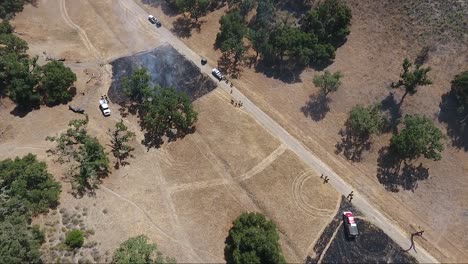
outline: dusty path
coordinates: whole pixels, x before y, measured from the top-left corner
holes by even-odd
[[[228,94],[232,89],[232,95],[235,100],[239,100],[243,102],[243,108],[251,114],[256,120],[260,124],[273,135],[279,139],[302,160],[308,165],[319,173],[326,175],[330,178],[330,184],[340,193],[346,196],[353,188],[341,178],[329,167],[324,163],[308,149],[253,103],[237,89],[223,82],[218,85],[223,88]],[[371,221],[386,233],[398,244],[403,248],[407,248],[410,242],[407,234],[377,209],[363,198],[355,191],[355,197],[353,201],[354,206],[364,213],[368,218]],[[195,63],[201,71],[216,80],[211,74],[212,67],[208,65],[201,66],[200,61],[200,56],[188,47],[167,29],[163,27],[157,28],[148,23],[146,27],[150,28],[161,37],[161,41],[169,43],[177,50],[189,60]],[[428,263],[439,262],[420,246],[416,246],[419,252],[412,251],[411,253],[420,263]],[[130,12],[141,18],[146,18],[148,14],[132,0],[118,0],[124,3],[123,5],[128,8]]]

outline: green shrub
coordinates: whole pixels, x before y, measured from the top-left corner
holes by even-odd
[[[81,230],[80,230],[75,229],[68,232],[67,232],[66,236],[65,243],[69,248],[79,248],[83,245],[84,241],[83,234]]]

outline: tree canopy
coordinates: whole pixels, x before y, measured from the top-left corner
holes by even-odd
[[[349,113],[349,117],[346,124],[349,129],[356,137],[364,139],[369,137],[370,135],[379,133],[384,125],[384,119],[380,113],[378,105],[364,107],[360,105],[356,105]]]
[[[70,90],[70,86],[76,81],[76,76],[68,67],[64,66],[62,62],[53,61],[41,66],[37,65],[38,57],[30,58],[26,52],[28,48],[27,43],[14,35],[13,34],[13,28],[7,20],[0,23],[0,92],[9,96],[21,109],[28,110],[38,107],[41,103],[50,104],[64,103],[70,100],[73,96]]]
[[[351,21],[352,16],[350,8],[343,2],[339,0],[326,0],[318,3],[316,7],[306,13],[301,22],[301,27],[304,32],[312,33],[317,36],[319,42],[323,44],[330,44],[336,47],[336,46],[345,41],[346,37],[350,32],[349,26]]]
[[[41,263],[41,258],[40,247],[44,240],[44,236],[37,226],[32,227],[28,225],[29,218],[23,215],[18,216],[16,215],[6,217],[0,221],[0,263]]]
[[[161,252],[158,251],[156,245],[148,243],[148,239],[145,235],[140,235],[135,237],[130,238],[122,243],[119,247],[114,253],[112,263],[117,264],[145,263],[153,263],[157,264],[172,263],[176,263],[175,259],[168,257],[164,258]]]
[[[22,158],[8,159],[0,161],[0,263],[40,263],[40,247],[44,240],[44,236],[37,226],[30,226],[31,215],[46,212],[49,208],[57,205],[60,191],[60,186],[47,171],[46,163],[37,161],[36,156],[29,154]]]
[[[178,8],[180,12],[189,12],[192,18],[196,21],[198,21],[199,17],[203,15],[207,12],[208,5],[210,4],[210,0],[175,0],[175,4],[177,8]]]
[[[71,165],[69,173],[72,178],[72,187],[80,194],[84,193],[87,190],[95,189],[101,178],[107,175],[109,166],[109,161],[103,147],[96,138],[92,137],[87,134],[86,126],[88,122],[88,118],[82,120],[74,120],[70,121],[68,130],[60,135],[53,137],[48,137],[45,139],[57,143],[56,147],[48,150],[47,152],[57,157],[56,161],[61,163],[68,162],[75,162]]]
[[[133,72],[129,78],[122,81],[124,88],[134,101],[138,102],[138,112],[140,119],[140,125],[146,131],[145,142],[147,146],[159,146],[162,142],[162,138],[165,134],[169,139],[174,139],[182,136],[190,132],[194,129],[193,125],[197,119],[197,112],[194,111],[190,99],[186,93],[178,91],[170,87],[162,87],[157,85],[152,88],[149,84],[149,78],[146,69],[142,68]]]
[[[71,100],[73,96],[70,91],[70,88],[77,79],[75,74],[67,67],[63,63],[59,61],[52,61],[41,67],[42,76],[41,77],[41,88],[43,96],[45,103],[50,104],[66,103]]]
[[[23,11],[23,6],[27,3],[32,1],[30,0],[2,0],[0,3],[0,19],[8,19],[12,17],[17,13]]]
[[[334,92],[337,91],[341,84],[341,80],[340,80],[343,76],[340,71],[333,73],[333,74],[328,71],[325,71],[322,75],[318,75],[314,77],[313,81],[314,85],[320,89],[320,93],[324,96],[327,96],[330,92]]]
[[[234,54],[235,63],[237,62],[245,51],[245,48],[243,42],[243,38],[245,34],[246,30],[244,23],[243,18],[238,11],[234,11],[222,16],[220,19],[220,24],[221,26],[216,38],[216,42],[219,47],[223,53],[229,53]]]
[[[263,215],[256,213],[242,213],[233,223],[233,227],[229,230],[229,235],[226,241],[225,250],[226,263],[285,263],[285,260],[282,254],[280,246],[278,242],[279,238],[274,223],[266,219]]]
[[[417,86],[424,86],[432,84],[432,82],[427,75],[431,68],[429,67],[425,68],[420,65],[415,65],[414,70],[411,69],[413,65],[407,58],[405,58],[402,67],[402,71],[400,75],[400,80],[391,84],[391,88],[404,88],[405,92],[400,102],[400,104],[402,103],[407,94],[414,95],[417,91]]]
[[[18,199],[22,205],[35,214],[45,212],[51,207],[57,206],[61,187],[53,178],[51,174],[47,172],[47,165],[43,162],[37,161],[36,156],[28,153],[28,155],[21,158],[9,159],[0,161],[0,189],[10,197]]]
[[[468,71],[465,71],[455,76],[451,83],[451,91],[457,100],[458,106],[458,112],[461,113],[465,112],[465,110],[468,110]]]
[[[129,157],[133,157],[131,153],[135,149],[126,143],[135,139],[135,134],[134,132],[128,130],[128,128],[124,123],[122,119],[115,124],[115,128],[113,131],[109,129],[108,133],[111,137],[111,141],[112,153],[117,160],[116,165],[125,165],[129,162],[124,161]]]
[[[412,115],[406,115],[403,120],[404,128],[399,133],[391,138],[391,147],[402,160],[412,160],[423,156],[428,159],[437,160],[441,159],[441,153],[444,149],[442,140],[444,137],[440,129],[435,126],[431,120],[424,116],[418,115],[410,116]]]

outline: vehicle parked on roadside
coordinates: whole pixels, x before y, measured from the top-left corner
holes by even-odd
[[[343,219],[345,226],[346,231],[349,237],[352,238],[356,237],[359,234],[356,222],[352,212],[348,211],[344,211],[346,212],[343,212]]]
[[[224,77],[220,71],[216,68],[215,67],[212,71],[212,73],[217,79],[221,81]]]
[[[156,25],[158,27],[162,26],[161,25],[161,24],[153,15],[149,15],[148,18],[148,19],[151,23]]]

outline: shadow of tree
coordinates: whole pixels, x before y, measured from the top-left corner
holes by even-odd
[[[194,21],[190,18],[186,16],[183,16],[178,18],[173,22],[173,29],[171,29],[171,31],[181,38],[187,38],[191,37],[192,33],[192,30],[195,29],[199,32],[201,31],[201,25],[207,21],[202,20],[198,20],[197,22]]]
[[[153,7],[161,7],[161,9],[165,15],[172,17],[178,15],[179,13],[175,5],[175,1],[159,0],[141,0],[142,3]]]
[[[387,115],[387,117],[383,128],[383,132],[387,133],[392,131],[395,133],[397,132],[396,129],[399,121],[402,116],[402,114],[400,110],[400,105],[396,100],[394,94],[395,93],[390,92],[380,103],[380,110]]]
[[[285,83],[291,84],[301,82],[300,75],[304,70],[306,66],[298,64],[293,61],[284,61],[273,64],[268,63],[263,60],[256,64],[255,68],[256,72],[262,73],[269,78],[278,79]]]
[[[349,128],[349,126],[345,126],[345,129],[341,129],[339,133],[342,137],[340,142],[339,142],[334,146],[336,147],[335,154],[343,153],[344,156],[349,160],[355,162],[360,162],[362,159],[362,153],[371,149],[372,144],[369,137],[362,138],[355,135]]]
[[[188,129],[183,131],[179,130],[171,130],[164,132],[159,133],[155,132],[150,132],[146,131],[144,134],[144,138],[141,142],[147,149],[148,152],[150,148],[158,148],[167,141],[168,142],[173,142],[179,139],[183,139],[186,135],[194,133],[197,127],[193,126]],[[140,123],[141,125],[141,120]]]
[[[389,147],[385,147],[378,151],[379,153],[377,175],[379,182],[384,185],[385,189],[392,192],[399,192],[401,189],[414,191],[418,186],[418,182],[429,178],[429,169],[422,166],[422,162],[417,166],[411,164],[407,164],[401,160],[393,153]]]
[[[457,103],[455,98],[449,91],[443,95],[440,104],[440,111],[438,117],[439,122],[446,123],[447,125],[447,134],[451,140],[452,146],[458,149],[463,149],[464,151],[468,151],[468,118],[463,120],[468,114],[468,110],[461,114],[457,112]]]
[[[314,94],[309,97],[309,101],[302,107],[301,106],[301,110],[306,117],[310,117],[315,121],[319,121],[323,119],[330,110],[329,105],[331,101],[331,99],[327,97],[320,94]]]
[[[232,59],[231,58],[228,53],[224,52],[218,61],[218,69],[225,74],[231,77],[232,78],[239,78],[240,76],[241,70],[239,67],[239,62],[240,61],[236,62]]]

